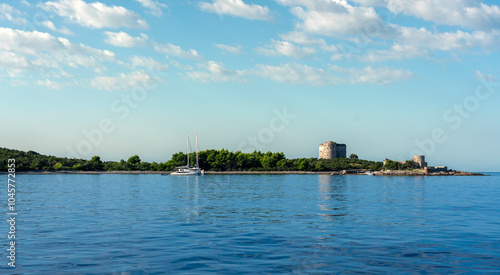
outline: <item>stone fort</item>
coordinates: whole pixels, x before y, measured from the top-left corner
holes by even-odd
[[[319,145],[319,159],[332,159],[340,157],[346,157],[346,144],[340,144],[335,142],[329,141]]]

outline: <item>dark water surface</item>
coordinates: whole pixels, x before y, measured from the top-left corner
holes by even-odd
[[[37,274],[132,274],[276,273],[319,274],[332,273],[355,274],[420,273],[438,274],[477,273],[500,273],[500,174],[494,173],[488,177],[393,177],[302,175],[209,175],[197,177],[176,177],[156,175],[18,175],[17,200],[16,269],[7,268],[8,223],[3,222],[0,247],[4,253],[0,273]]]

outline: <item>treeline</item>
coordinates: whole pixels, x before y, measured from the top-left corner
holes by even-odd
[[[6,165],[9,159],[15,159],[16,171],[22,171],[45,170],[54,170],[54,166],[59,163],[65,167],[71,167],[79,165],[83,166],[87,161],[81,159],[77,159],[59,158],[58,157],[42,155],[36,152],[32,151],[24,152],[24,151],[2,148],[0,148],[0,171],[6,171]]]
[[[414,165],[414,162],[410,160],[407,161],[402,163],[402,162],[395,161],[388,159],[387,159],[385,164],[383,167],[384,169],[391,170],[403,170],[412,169]]]
[[[16,171],[37,171],[44,170],[51,171],[55,170],[84,171],[168,171],[174,167],[173,164],[178,162],[169,161],[166,163],[161,163],[151,162],[153,163],[144,162],[136,155],[131,157],[126,161],[122,159],[119,162],[111,161],[102,162],[99,156],[95,156],[88,160],[72,158],[64,158],[52,156],[42,155],[36,152],[32,151],[25,152],[23,151],[4,148],[0,148],[0,171],[7,171],[7,167],[8,159],[15,159]]]
[[[275,153],[269,152],[265,153],[257,151],[252,153],[232,152],[224,150],[210,150],[199,152],[199,158],[200,166],[206,170],[211,171],[335,171],[353,169],[365,169],[380,170],[382,167],[382,162],[376,162],[358,159],[354,154],[351,158],[324,159],[310,158],[287,159],[283,153]]]
[[[358,159],[354,154],[347,158],[325,159],[309,158],[287,159],[283,153],[261,152],[257,151],[250,153],[232,152],[225,149],[217,150],[211,150],[199,151],[199,163],[201,168],[207,171],[334,171],[356,169],[382,170],[382,162],[377,162]],[[187,155],[181,152],[173,154],[170,160],[159,163],[142,161],[138,155],[131,156],[128,160],[102,162],[99,156],[94,156],[89,160],[70,158],[64,158],[42,155],[33,151],[26,152],[12,149],[0,148],[0,171],[7,171],[8,158],[15,158],[17,171],[63,170],[78,171],[171,171],[178,166],[186,165]],[[195,153],[190,153],[190,165],[194,165],[195,159]]]

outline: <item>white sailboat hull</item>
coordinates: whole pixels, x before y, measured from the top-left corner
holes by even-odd
[[[176,171],[170,173],[170,175],[175,176],[189,176],[200,175],[204,175],[204,170],[200,169],[198,163],[198,140],[196,135],[196,167],[190,166],[189,165],[189,134],[188,132],[187,139],[187,164],[186,166],[176,167]]]
[[[170,175],[175,176],[188,176],[197,175],[201,175],[203,174],[201,169],[194,167],[181,167],[183,168],[178,168],[178,170],[171,173],[170,174]]]
[[[201,175],[201,172],[173,172],[169,175],[176,176],[188,176]]]

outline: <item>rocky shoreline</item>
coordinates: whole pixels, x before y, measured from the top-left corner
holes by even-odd
[[[210,171],[205,172],[206,175],[283,175],[290,174],[307,175],[311,174],[328,175],[365,175],[369,170],[358,170],[326,171],[322,172],[302,171],[222,171],[218,172]],[[453,170],[448,171],[434,172],[429,173],[422,169],[416,170],[393,170],[377,171],[373,172],[373,176],[484,176],[484,174]],[[158,174],[167,175],[172,172],[158,171],[21,171],[15,173],[20,174],[47,175],[54,174],[133,174]],[[5,172],[0,172],[0,174],[8,174]]]
[[[379,176],[485,176],[484,174],[453,170],[451,171],[430,172],[426,172],[422,170],[415,171],[395,170],[391,170],[387,171],[378,171],[374,172],[374,175]]]
[[[340,171],[315,172],[303,171],[232,171],[216,172],[208,171],[204,174],[219,174],[236,175],[259,174],[270,174],[274,175],[291,174],[309,174],[332,175],[365,175],[369,170],[344,170]],[[430,173],[426,172],[422,169],[418,170],[393,170],[377,171],[373,172],[373,176],[485,176],[484,174],[461,171],[456,170],[444,172],[445,171],[437,172],[432,172]]]

